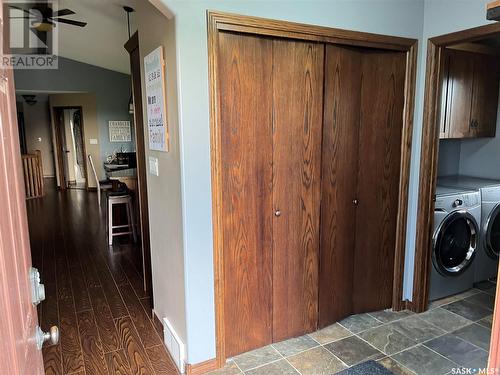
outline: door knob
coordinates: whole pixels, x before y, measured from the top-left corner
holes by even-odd
[[[356,206],[358,205],[359,201],[357,199],[353,199],[352,203]]]
[[[280,210],[276,210],[275,213],[274,213],[276,217],[282,216],[281,215],[281,211]]]
[[[40,351],[42,348],[44,343],[48,341],[53,345],[54,345],[58,344],[60,335],[59,330],[57,326],[53,326],[51,327],[49,332],[44,332],[38,325],[36,328],[36,339],[37,347]]]

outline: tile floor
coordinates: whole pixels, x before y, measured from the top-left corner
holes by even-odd
[[[334,374],[354,365],[373,359],[377,361],[397,375],[415,374],[420,375],[452,374],[453,369],[464,368],[478,369],[486,366],[491,330],[495,291],[495,283],[485,282],[479,284],[472,290],[431,303],[428,311],[421,314],[415,314],[409,311],[395,312],[389,310],[351,316],[338,323],[311,334],[267,346],[235,357],[229,360],[225,368],[215,371],[213,375],[276,375],[280,374],[291,375],[327,375]]]

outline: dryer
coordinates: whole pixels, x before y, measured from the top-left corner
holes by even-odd
[[[482,204],[481,213],[480,236],[480,243],[475,264],[475,274],[474,281],[479,282],[497,277],[500,249],[500,181],[466,176],[451,176],[438,179],[440,185],[479,190]]]
[[[434,215],[434,227],[432,247],[432,261],[429,300],[434,300],[462,292],[472,288],[474,283],[474,269],[473,265],[478,245],[479,224],[481,217],[481,204],[479,191],[438,186],[436,190],[436,197]]]

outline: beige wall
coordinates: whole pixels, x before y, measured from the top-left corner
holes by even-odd
[[[134,5],[139,35],[139,40],[141,60],[141,75],[143,90],[143,103],[147,102],[144,87],[144,73],[143,58],[153,50],[162,45],[164,49],[166,68],[167,113],[170,136],[170,151],[166,153],[149,150],[147,138],[146,141],[146,158],[151,156],[157,158],[159,163],[159,176],[151,175],[148,170],[147,175],[153,283],[154,303],[154,310],[159,318],[167,318],[183,342],[186,343],[186,320],[184,266],[182,227],[181,184],[179,138],[179,133],[177,111],[177,87],[175,39],[175,26],[173,20],[168,20],[151,5],[145,1],[141,0]],[[146,139],[148,134],[145,104],[143,115]]]
[[[84,138],[86,154],[91,154],[94,161],[94,163],[100,163],[100,153],[99,144],[90,145],[90,139],[99,139],[99,132],[97,120],[96,105],[95,95],[87,93],[73,93],[71,94],[57,94],[49,95],[49,101],[51,113],[54,114],[53,107],[82,107],[84,132]],[[96,187],[96,182],[87,158],[86,159],[87,163],[88,185],[90,187]],[[103,179],[102,167],[96,165],[97,173],[100,173],[99,179]],[[52,115],[52,136],[54,139],[54,120]],[[56,171],[58,170],[58,166],[56,162]]]
[[[41,151],[43,167],[43,175],[46,177],[51,177],[55,175],[54,167],[54,163],[52,145],[51,126],[48,99],[47,97],[39,99],[34,105],[30,105],[24,102],[23,107],[27,152],[32,154],[36,149]]]

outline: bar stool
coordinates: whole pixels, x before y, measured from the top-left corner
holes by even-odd
[[[128,235],[132,234],[134,242],[137,242],[137,237],[134,216],[133,211],[132,198],[130,194],[122,191],[123,192],[108,192],[108,239],[109,245],[112,245],[114,236]],[[123,225],[113,225],[113,206],[123,204],[126,206],[127,216],[127,224]],[[119,229],[122,228],[127,228],[130,230],[126,231],[114,232],[115,229]]]

